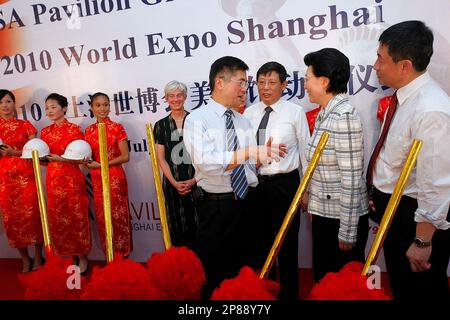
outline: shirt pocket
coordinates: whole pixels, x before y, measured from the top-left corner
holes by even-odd
[[[402,166],[406,158],[410,145],[410,139],[405,134],[391,135],[390,136],[389,132],[383,147],[385,147],[383,160],[386,165],[390,167],[398,167]]]
[[[283,121],[279,120],[273,128],[271,126],[266,134],[266,139],[273,137],[273,143],[277,144],[282,143],[287,145],[288,147],[292,147],[297,144],[297,141],[295,127],[291,122],[287,121]]]

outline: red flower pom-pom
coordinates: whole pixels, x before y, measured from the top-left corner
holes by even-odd
[[[122,259],[121,255],[116,255],[115,260],[102,268],[94,267],[93,274],[90,283],[86,286],[84,292],[80,298],[84,300],[153,300],[160,299],[159,292],[157,289],[151,286],[146,268],[142,265],[129,259]]]
[[[341,272],[344,273],[354,273],[361,274],[363,269],[363,265],[361,262],[355,261],[351,261],[342,267]]]
[[[72,264],[70,260],[65,260],[52,254],[51,252],[47,252],[47,262],[41,268],[34,272],[29,273],[25,275],[19,275],[20,282],[26,287],[25,292],[24,299],[31,300],[75,300],[79,299],[85,284],[85,279],[75,272],[75,266],[71,266]]]
[[[161,299],[170,300],[197,300],[201,299],[201,288],[205,285],[206,281],[205,273],[202,265],[199,259],[194,252],[184,247],[172,247],[163,253],[154,253],[147,262],[147,267],[150,279],[150,283],[160,291]]]
[[[211,300],[275,300],[278,295],[279,285],[273,281],[260,279],[256,273],[249,267],[246,266],[241,269],[239,274],[237,277],[223,281],[219,287],[215,289],[211,297]]]
[[[383,289],[369,289],[367,283],[367,277],[361,275],[363,265],[359,262],[351,262],[346,265],[337,273],[329,272],[325,276],[319,283],[314,286],[309,295],[308,299],[313,300],[391,300],[385,293]]]
[[[383,122],[385,114],[387,110],[392,99],[392,96],[387,96],[380,99],[377,110],[377,119],[381,122]]]
[[[319,107],[317,108],[316,108],[307,112],[306,111],[306,115],[309,127],[310,133],[311,134],[312,134],[314,130],[315,122],[319,113],[321,108]]]

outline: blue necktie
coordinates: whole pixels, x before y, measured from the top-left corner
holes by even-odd
[[[245,171],[244,164],[241,164],[233,168],[231,175],[231,184],[233,191],[238,198],[244,199],[248,191],[248,183],[246,177]],[[230,109],[225,112],[226,120],[226,131],[227,145],[228,151],[234,151],[239,148],[239,144],[232,119],[233,113]]]

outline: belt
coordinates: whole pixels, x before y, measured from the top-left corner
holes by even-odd
[[[237,198],[234,192],[222,193],[214,193],[204,192],[205,194],[205,199],[214,200],[226,200],[230,199],[235,200],[242,200]],[[254,192],[254,187],[249,186],[247,197],[250,193]]]
[[[231,199],[236,200],[236,197],[234,193],[233,192],[225,193],[211,193],[205,192],[205,197],[206,199],[215,200],[222,200]]]
[[[258,180],[260,183],[274,180],[296,174],[297,170],[293,170],[293,171],[286,173],[282,173],[270,175],[258,175]]]

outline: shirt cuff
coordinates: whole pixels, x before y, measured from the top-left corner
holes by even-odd
[[[352,236],[348,235],[344,235],[339,232],[338,235],[338,239],[347,243],[354,244],[356,243],[357,239],[356,235]]]
[[[352,243],[352,244],[356,243],[357,239],[357,224],[356,226],[343,228],[341,227],[339,228],[338,235],[338,239],[347,243]]]
[[[445,220],[446,219],[435,219],[435,217],[431,216],[428,212],[422,209],[418,208],[415,213],[415,219],[414,217],[415,222],[419,223],[420,222],[427,222],[433,225],[438,229],[442,230],[446,230],[450,228],[450,223]]]

